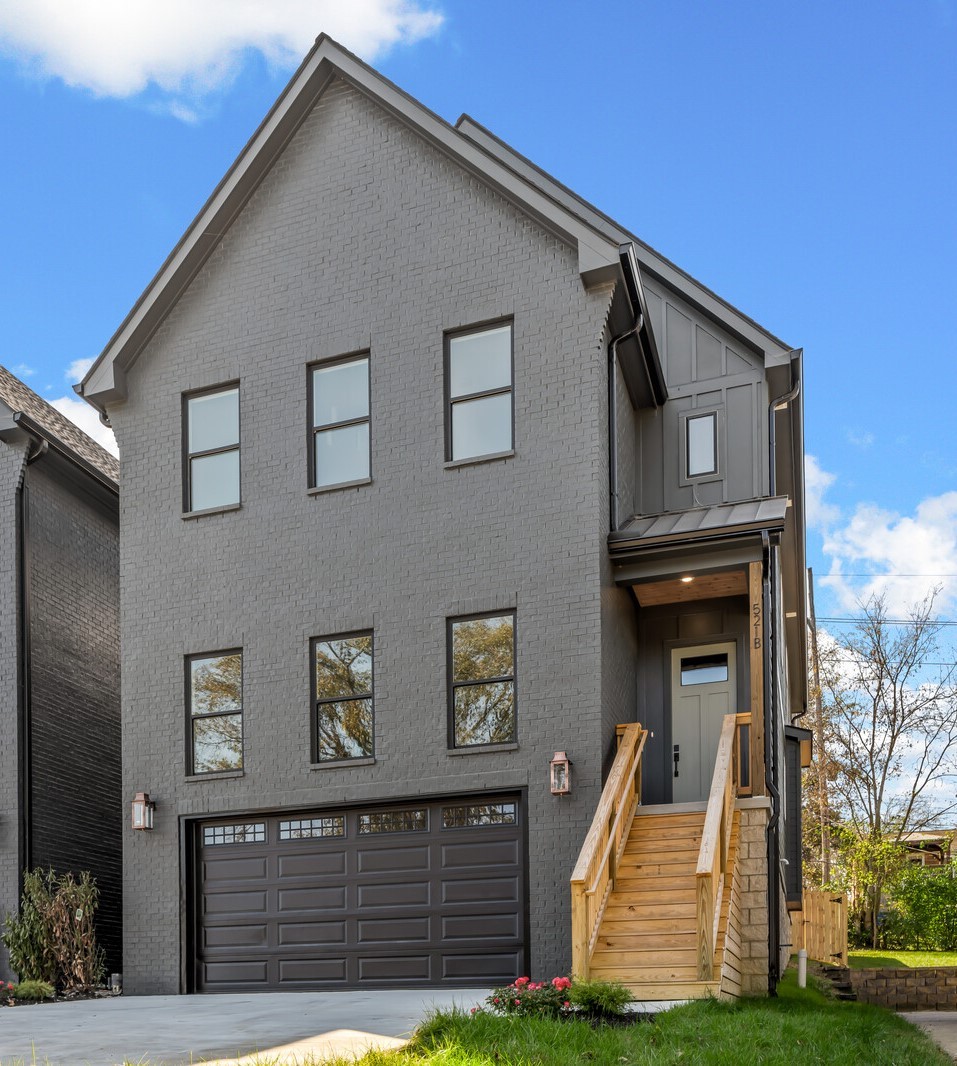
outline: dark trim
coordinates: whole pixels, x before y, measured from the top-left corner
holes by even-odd
[[[376,742],[375,681],[375,638],[373,629],[364,629],[348,632],[310,638],[309,647],[310,709],[310,769],[375,763]],[[332,641],[366,636],[371,640],[371,660],[372,674],[369,693],[367,695],[348,697],[344,699],[324,699],[320,701],[316,689],[316,645]],[[371,700],[372,716],[372,751],[367,755],[357,756],[353,759],[319,760],[318,755],[318,717],[320,704],[345,702],[362,699]]]
[[[372,481],[372,433],[371,349],[361,349],[356,351],[307,363],[307,424],[306,439],[307,461],[307,491],[325,491],[340,487],[354,486]],[[334,365],[361,361],[366,361],[367,395],[367,413],[365,417],[342,420],[338,422],[315,425],[313,371]],[[319,432],[361,424],[369,424],[369,449],[367,473],[363,478],[317,485],[315,454],[315,439]]]
[[[717,405],[709,407],[681,412],[678,417],[680,430],[679,446],[680,464],[679,483],[683,486],[690,486],[722,480],[724,476],[721,452],[723,441],[723,406]],[[690,423],[696,419],[712,418],[713,465],[711,469],[694,474],[690,472],[691,449],[690,436]]]
[[[469,752],[481,750],[502,750],[505,745],[518,747],[518,680],[517,645],[517,609],[494,610],[446,618],[446,677],[447,699],[447,752]],[[508,616],[512,617],[512,674],[472,679],[466,682],[453,681],[453,626],[458,623],[491,618],[502,618]],[[513,717],[512,736],[505,741],[468,745],[456,745],[455,740],[455,689],[505,681],[510,681],[512,685]]]
[[[245,770],[245,706],[244,675],[245,669],[244,650],[241,646],[189,654],[184,657],[184,704],[186,737],[185,754],[186,761],[185,774],[187,779],[203,779],[228,775],[240,776]],[[228,711],[197,715],[192,714],[191,663],[196,660],[226,657],[237,654],[240,658],[240,688],[241,698],[239,711]],[[240,766],[221,771],[195,771],[194,766],[194,744],[193,721],[232,716],[238,713],[241,719],[241,741]]]
[[[14,412],[12,418],[15,424],[31,435],[41,439],[75,466],[107,489],[114,495],[118,495],[119,489],[118,482],[82,456],[72,447],[64,442],[44,426],[23,412]]]
[[[24,479],[17,491],[16,533],[17,537],[17,632],[18,674],[17,696],[18,802],[18,848],[19,872],[17,890],[18,901],[22,893],[24,872],[32,868],[32,836],[31,799],[32,795],[31,710],[32,706],[31,581],[31,564],[29,506],[29,495],[24,473]]]
[[[445,464],[474,462],[514,454],[515,444],[515,327],[514,316],[506,316],[466,326],[445,330],[443,334],[443,389],[445,440]],[[451,393],[450,374],[450,349],[452,340],[493,330],[507,325],[510,330],[510,384],[508,388],[502,387],[453,397]],[[503,395],[507,392],[510,396],[510,439],[508,449],[453,459],[452,411],[455,404],[489,396]]]
[[[240,378],[223,383],[187,391],[181,394],[181,433],[183,517],[221,511],[227,508],[237,508],[242,502],[242,457],[241,453],[242,429],[241,398]],[[237,444],[204,451],[191,452],[189,446],[189,404],[192,399],[208,395],[227,392],[236,389],[237,415]],[[215,507],[194,509],[192,505],[191,460],[217,454],[222,454],[236,450],[239,460],[239,498],[233,503]]]
[[[197,982],[196,963],[198,956],[195,940],[195,921],[191,916],[201,892],[201,879],[196,847],[197,822],[180,815],[177,821],[179,850],[180,938],[180,994],[195,992]]]
[[[660,407],[668,400],[669,396],[666,380],[663,371],[651,322],[647,300],[643,288],[634,243],[629,242],[619,245],[619,260],[629,301],[634,317],[641,320],[637,335],[640,350],[646,376],[655,404]]]

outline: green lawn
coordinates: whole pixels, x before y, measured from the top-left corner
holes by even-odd
[[[408,1048],[391,1054],[372,1053],[360,1060],[360,1066],[623,1066],[661,1066],[680,1063],[684,1066],[810,1066],[815,1063],[830,1066],[952,1066],[950,1059],[936,1048],[925,1035],[889,1011],[863,1004],[838,1002],[812,989],[798,990],[793,974],[787,975],[777,998],[736,1002],[698,1001],[661,1014],[654,1023],[642,1023],[630,1028],[594,1030],[585,1023],[502,1018],[481,1014],[472,1018],[461,1014],[436,1015],[422,1028]]]
[[[957,952],[929,952],[885,950],[881,951],[859,950],[848,951],[850,967],[856,969],[885,968],[957,967]]]

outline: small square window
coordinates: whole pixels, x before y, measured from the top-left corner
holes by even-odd
[[[451,746],[455,748],[513,742],[516,737],[515,696],[515,638],[514,613],[450,621],[450,690]]]
[[[313,761],[317,763],[373,757],[374,751],[373,673],[373,638],[371,633],[315,639],[312,645],[314,669]]]
[[[310,487],[320,488],[366,480],[370,477],[370,418],[369,357],[365,355],[339,359],[310,367],[309,415],[310,435]]]
[[[184,396],[184,439],[185,461],[184,484],[184,510],[190,512],[234,506],[240,503],[240,456],[239,387],[232,386]]]
[[[685,438],[684,442],[685,464],[685,479],[692,479],[716,475],[718,471],[718,411],[711,411],[701,414],[689,414],[684,420]]]
[[[188,771],[193,775],[243,769],[242,652],[237,650],[210,655],[193,656],[187,659],[187,698],[190,735]]]
[[[454,461],[509,452],[513,447],[513,409],[512,324],[506,323],[447,335],[446,340],[447,423],[447,460]]]

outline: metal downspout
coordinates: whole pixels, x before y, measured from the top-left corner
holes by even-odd
[[[610,531],[614,532],[618,529],[619,519],[618,511],[617,464],[617,351],[620,343],[640,331],[643,326],[643,315],[639,312],[633,325],[627,330],[613,338],[609,344],[608,355],[609,460],[609,513]]]

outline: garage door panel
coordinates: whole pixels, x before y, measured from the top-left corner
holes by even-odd
[[[357,850],[357,873],[364,874],[384,873],[391,874],[397,871],[428,871],[430,867],[430,851],[428,846],[376,848],[364,846]]]
[[[278,944],[284,946],[314,946],[346,943],[347,938],[346,921],[327,922],[319,921],[317,922],[280,923],[278,929]]]
[[[345,957],[321,958],[303,959],[280,959],[278,969],[279,984],[284,986],[293,985],[332,984],[341,985],[346,981],[348,973],[348,963]]]
[[[278,857],[278,872],[281,879],[335,877],[340,877],[347,871],[346,851],[333,851],[325,853],[310,850],[305,852],[293,854],[281,853]]]
[[[390,882],[379,884],[357,885],[357,905],[359,909],[364,910],[386,907],[392,908],[397,906],[412,907],[429,906],[431,899],[431,883],[426,881],[400,883]]]
[[[253,914],[266,913],[267,895],[265,891],[254,892],[234,891],[221,891],[217,892],[206,893],[204,897],[204,910],[207,915],[221,915],[226,914],[237,915],[242,913]]]
[[[417,942],[428,943],[431,935],[430,920],[427,916],[417,918],[401,918],[374,920],[359,920],[357,931],[357,939],[360,944],[381,943]]]
[[[346,888],[343,884],[334,886],[319,886],[311,888],[280,889],[278,893],[278,912],[283,913],[298,911],[335,910],[344,910],[346,906]]]
[[[515,939],[519,936],[520,917],[517,913],[507,914],[493,913],[483,915],[454,916],[442,918],[442,939],[447,940],[462,940],[473,939],[479,941],[498,939]]]
[[[525,868],[521,802],[517,796],[493,796],[487,801],[432,801],[424,804],[261,816],[255,824],[222,818],[198,826],[197,901],[194,908],[195,978],[198,991],[216,991],[441,985],[466,986],[510,981],[522,973],[525,954]]]

